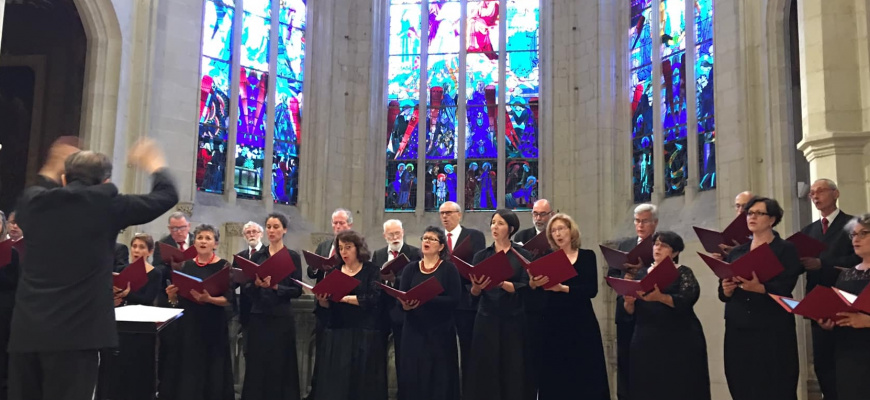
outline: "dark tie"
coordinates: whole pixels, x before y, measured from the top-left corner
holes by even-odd
[[[447,242],[448,252],[451,253],[452,253],[453,246],[452,239],[452,233],[447,233]]]
[[[826,234],[827,231],[829,226],[829,223],[826,217],[823,217],[821,220],[822,226],[822,230],[823,234]]]
[[[398,254],[398,251],[391,251],[390,253],[392,254],[393,258],[397,258]]]
[[[179,249],[184,250],[185,250],[184,248],[185,242],[183,241],[179,242],[177,242],[178,246]]]
[[[255,247],[251,247],[249,253],[249,259],[252,258],[253,253],[257,250],[256,249]]]

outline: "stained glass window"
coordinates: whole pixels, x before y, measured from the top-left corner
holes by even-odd
[[[665,188],[665,196],[680,195],[684,193],[688,173],[687,169],[686,106],[686,73],[685,62],[686,50],[685,14],[686,0],[661,0],[660,6],[659,23],[661,39],[661,102],[662,130],[664,138],[663,168]]]
[[[696,43],[694,72],[695,76],[696,106],[698,145],[698,166],[700,186],[700,190],[708,190],[716,187],[716,142],[713,67],[714,63],[713,46],[713,0],[696,0],[695,29]]]
[[[275,103],[273,139],[274,147],[271,169],[272,183],[272,198],[278,203],[295,204],[297,198],[298,154],[301,132],[302,88],[305,45],[304,41],[306,6],[306,0],[245,0],[240,22],[237,26],[234,17],[236,10],[233,0],[205,0],[200,112],[200,129],[196,176],[197,189],[222,194],[228,162],[237,195],[243,198],[262,198],[266,153],[267,127],[272,121],[267,112],[270,99]],[[236,128],[236,147],[232,158],[228,158],[226,145],[231,124]],[[270,53],[270,41],[272,29],[278,29],[278,56],[275,60]],[[238,98],[230,99],[232,77],[238,77]],[[269,84],[271,68],[277,71],[276,88],[271,88]],[[232,57],[239,55],[240,69],[232,72]],[[240,43],[233,45],[233,29],[240,29]],[[238,107],[238,119],[230,121],[230,107]],[[278,18],[273,18],[273,1],[279,1]]]
[[[633,155],[632,175],[633,185],[633,197],[635,202],[649,201],[652,193],[654,180],[653,157],[653,115],[652,42],[650,21],[652,0],[631,0],[631,17],[629,30],[630,74],[631,128]]]

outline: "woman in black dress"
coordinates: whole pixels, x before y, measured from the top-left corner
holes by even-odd
[[[184,315],[174,324],[178,324],[178,352],[171,368],[175,378],[165,394],[161,390],[161,400],[166,393],[170,399],[197,400],[235,400],[230,355],[227,310],[233,293],[228,289],[224,294],[191,291],[191,295],[199,301],[194,302],[178,295],[178,288],[174,285],[169,285],[166,290],[170,304],[184,309]],[[193,241],[198,253],[194,259],[184,263],[180,272],[202,279],[205,279],[227,267],[227,262],[219,258],[215,253],[219,240],[219,233],[214,226],[203,224],[195,228]]]
[[[572,398],[595,400],[610,400],[610,395],[601,332],[591,302],[598,292],[597,266],[595,252],[581,248],[580,232],[577,225],[569,215],[560,213],[553,216],[546,227],[546,235],[552,248],[564,251],[578,275],[548,289],[540,288],[550,281],[544,276],[531,277],[529,287],[536,292],[544,291],[546,307],[543,308],[540,382],[537,400],[558,400]]]
[[[483,290],[492,280],[486,276],[470,276],[472,283],[471,294],[480,298],[473,334],[470,364],[467,382],[468,386],[464,395],[466,400],[498,399],[503,400],[521,400],[524,395],[524,384],[526,379],[524,367],[525,357],[525,317],[521,293],[527,291],[529,278],[519,259],[511,250],[512,248],[528,260],[534,257],[528,252],[510,241],[511,236],[519,230],[520,224],[515,212],[500,208],[491,217],[491,235],[495,243],[474,255],[473,261],[475,265],[499,252],[506,252],[514,275],[491,290]]]
[[[839,313],[842,318],[836,321],[817,321],[823,329],[833,329],[835,340],[836,384],[836,392],[839,400],[866,400],[870,394],[870,328],[870,315],[863,313]],[[835,287],[846,292],[857,295],[861,293],[870,282],[870,213],[855,217],[847,226],[856,255],[862,258],[861,264],[840,273]]]
[[[356,288],[337,302],[330,299],[328,294],[317,296],[318,304],[314,312],[325,327],[324,336],[317,350],[317,381],[327,383],[317,385],[316,400],[382,400],[387,398],[386,361],[387,357],[386,342],[381,332],[380,315],[381,292],[377,283],[380,278],[380,269],[370,262],[370,253],[362,236],[350,230],[338,233],[334,243],[343,263],[328,273],[342,273],[361,281]]]
[[[11,262],[7,265],[0,265],[0,347],[0,381],[0,400],[7,399],[8,358],[7,347],[9,338],[11,319],[15,301],[15,297],[19,272],[19,256],[17,250],[13,248],[12,251]],[[0,242],[13,239],[7,239],[8,229],[7,222],[4,213],[0,210]]]
[[[422,260],[410,264],[403,269],[399,290],[407,291],[433,277],[437,280],[445,290],[439,296],[422,305],[416,302],[407,303],[400,301],[406,313],[404,326],[400,364],[403,368],[399,384],[402,389],[402,400],[459,400],[460,394],[458,359],[455,324],[453,314],[459,302],[462,288],[460,278],[455,266],[447,260],[446,236],[442,228],[431,226],[424,231],[421,241]]]
[[[286,215],[279,213],[270,213],[265,222],[265,230],[269,243],[268,248],[264,248],[252,255],[252,261],[260,265],[280,251],[288,251],[296,268],[291,275],[279,282],[272,282],[270,276],[263,279],[258,278],[243,287],[243,295],[249,297],[251,308],[247,331],[247,351],[245,379],[241,399],[248,400],[296,400],[300,399],[299,377],[297,361],[295,322],[292,313],[291,300],[300,297],[302,293],[301,288],[292,282],[291,277],[301,281],[301,259],[298,253],[285,247],[283,242],[289,220]]]
[[[724,351],[725,373],[730,393],[734,400],[793,400],[797,398],[796,392],[799,372],[795,318],[775,302],[767,293],[791,297],[798,278],[804,271],[794,245],[780,238],[772,229],[782,220],[783,211],[776,200],[762,197],[755,197],[746,204],[748,228],[754,236],[751,241],[733,248],[726,258],[727,262],[732,263],[764,243],[768,244],[784,269],[780,274],[761,284],[756,276],[751,280],[741,278],[721,280],[718,288],[720,300],[725,303],[725,326]]]
[[[631,344],[630,374],[632,378],[629,389],[630,398],[652,400],[707,400],[711,398],[705,338],[702,327],[693,309],[700,295],[699,285],[690,268],[677,264],[678,278],[666,288],[655,287],[653,291],[646,294],[638,292],[638,296],[625,296],[624,308],[626,312],[635,316],[636,325]],[[663,231],[654,234],[653,263],[647,270],[639,272],[638,280],[653,271],[657,265],[669,258],[675,263],[679,263],[679,255],[684,249],[683,239],[674,232]]]

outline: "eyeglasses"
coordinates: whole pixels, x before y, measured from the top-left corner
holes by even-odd
[[[747,205],[744,203],[736,203],[734,206],[735,210],[741,210]]]
[[[383,234],[388,238],[398,238],[402,236],[402,232],[390,232]]]
[[[453,214],[454,213],[458,213],[458,211],[441,211],[438,213],[442,216],[449,216]]]
[[[543,218],[548,216],[552,214],[553,212],[551,211],[549,212],[532,212],[533,218]]]
[[[258,230],[247,230],[243,232],[245,233],[243,234],[248,235],[255,235],[260,233],[260,231]]]
[[[355,245],[348,245],[346,246],[339,246],[339,251],[350,251],[354,249],[355,249]]]
[[[189,228],[189,226],[180,226],[174,227],[170,226],[169,229],[170,231],[175,232],[179,232]]]
[[[566,231],[568,230],[568,228],[563,226],[559,226],[551,229],[551,233],[554,233]]]
[[[823,188],[816,190],[812,190],[808,193],[808,197],[813,197],[816,195],[818,195],[828,191],[833,191],[833,189],[827,188]]]
[[[429,242],[440,243],[440,240],[437,238],[433,237],[429,237],[423,236],[425,237],[421,237],[421,241],[425,242]]]
[[[857,236],[858,239],[863,239],[868,235],[870,235],[870,231],[866,230],[862,230],[858,232],[853,232],[849,233],[849,236],[850,240],[854,240]]]
[[[765,212],[755,211],[754,211],[750,211],[746,213],[748,217],[755,217],[768,216],[771,215]]]
[[[644,225],[651,224],[655,221],[651,219],[635,219],[634,222],[637,225]]]

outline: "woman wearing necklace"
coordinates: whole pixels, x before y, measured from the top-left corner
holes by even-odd
[[[235,400],[230,355],[227,313],[225,309],[230,303],[232,292],[228,289],[226,293],[191,292],[198,303],[179,296],[176,285],[169,285],[166,290],[170,304],[184,309],[184,316],[178,320],[178,350],[171,365],[173,379],[167,385],[166,391],[160,390],[161,398],[192,400]],[[215,227],[203,223],[194,229],[194,244],[197,250],[197,255],[193,260],[187,261],[182,265],[181,272],[201,279],[205,279],[226,267],[228,263],[214,254],[219,242],[219,233]]]
[[[608,400],[610,396],[605,359],[600,329],[590,300],[597,295],[599,282],[597,276],[598,268],[594,251],[581,249],[580,231],[571,216],[559,213],[553,216],[545,230],[551,248],[563,250],[577,273],[576,277],[547,289],[540,288],[550,281],[546,276],[532,277],[529,282],[529,287],[536,292],[543,292],[545,305],[543,309],[540,382],[537,398],[541,400],[556,400],[570,398],[597,400]]]
[[[630,398],[653,400],[707,400],[711,398],[705,338],[702,327],[693,309],[700,295],[699,285],[691,269],[678,263],[680,254],[684,249],[683,239],[674,232],[662,231],[654,234],[653,265],[646,270],[641,270],[636,278],[640,280],[668,258],[677,265],[678,278],[667,287],[656,287],[652,292],[635,296],[625,296],[624,308],[628,314],[636,316],[636,327],[631,342],[630,377]]]
[[[772,229],[782,220],[783,211],[776,200],[762,197],[754,197],[746,204],[748,228],[754,236],[751,241],[733,248],[725,260],[731,263],[767,242],[784,269],[780,274],[762,284],[755,275],[752,279],[721,280],[719,286],[719,299],[725,303],[724,367],[729,390],[734,400],[793,400],[797,398],[796,392],[799,372],[795,318],[775,302],[767,293],[791,297],[798,278],[804,271],[794,245],[778,237]]]
[[[835,323],[831,321],[817,321],[823,329],[833,329],[835,341],[836,383],[836,392],[839,400],[859,400],[866,399],[870,390],[870,382],[867,378],[870,374],[870,324],[870,315],[863,313],[839,313],[842,318]],[[864,214],[853,219],[847,226],[856,255],[863,259],[860,264],[839,274],[835,287],[846,292],[859,295],[870,282],[870,214]]]
[[[462,288],[460,278],[455,266],[447,260],[446,236],[442,228],[430,226],[425,229],[421,241],[422,260],[407,265],[402,272],[400,290],[407,291],[433,277],[440,283],[444,290],[439,296],[422,305],[416,302],[401,302],[406,315],[403,331],[403,337],[400,363],[403,369],[399,384],[402,389],[402,400],[459,400],[460,396],[458,357],[455,323],[453,317],[454,312],[459,302]]]
[[[327,274],[342,273],[361,281],[358,286],[336,303],[326,294],[317,296],[318,303],[314,313],[325,327],[323,339],[317,349],[317,382],[329,382],[317,387],[317,400],[382,400],[387,398],[386,362],[387,356],[386,343],[381,331],[380,315],[381,291],[376,283],[380,278],[380,269],[370,262],[370,253],[363,237],[354,231],[349,230],[338,233],[335,239],[335,245],[343,263]]]
[[[471,295],[480,297],[479,305],[474,327],[467,390],[464,394],[466,400],[498,399],[503,400],[519,400],[523,398],[525,381],[524,365],[525,315],[520,293],[527,290],[529,278],[521,262],[511,249],[515,250],[527,259],[534,258],[529,252],[511,242],[510,237],[520,229],[519,219],[514,212],[504,209],[498,209],[491,217],[491,233],[494,243],[476,254],[472,260],[475,265],[499,252],[506,252],[513,272],[511,277],[494,288],[487,291],[482,290],[492,281],[487,276],[470,276],[472,282]]]
[[[270,213],[265,222],[265,230],[269,243],[268,247],[252,255],[252,261],[260,265],[272,256],[282,251],[289,252],[296,269],[291,275],[279,282],[272,282],[270,277],[255,280],[246,284],[243,288],[243,295],[249,297],[251,305],[250,316],[246,336],[248,346],[245,377],[242,398],[246,400],[296,400],[300,398],[299,378],[297,360],[295,323],[292,313],[291,300],[300,297],[302,293],[301,288],[292,282],[291,277],[301,281],[301,259],[298,253],[285,247],[283,242],[289,220],[286,215],[279,213]]]

